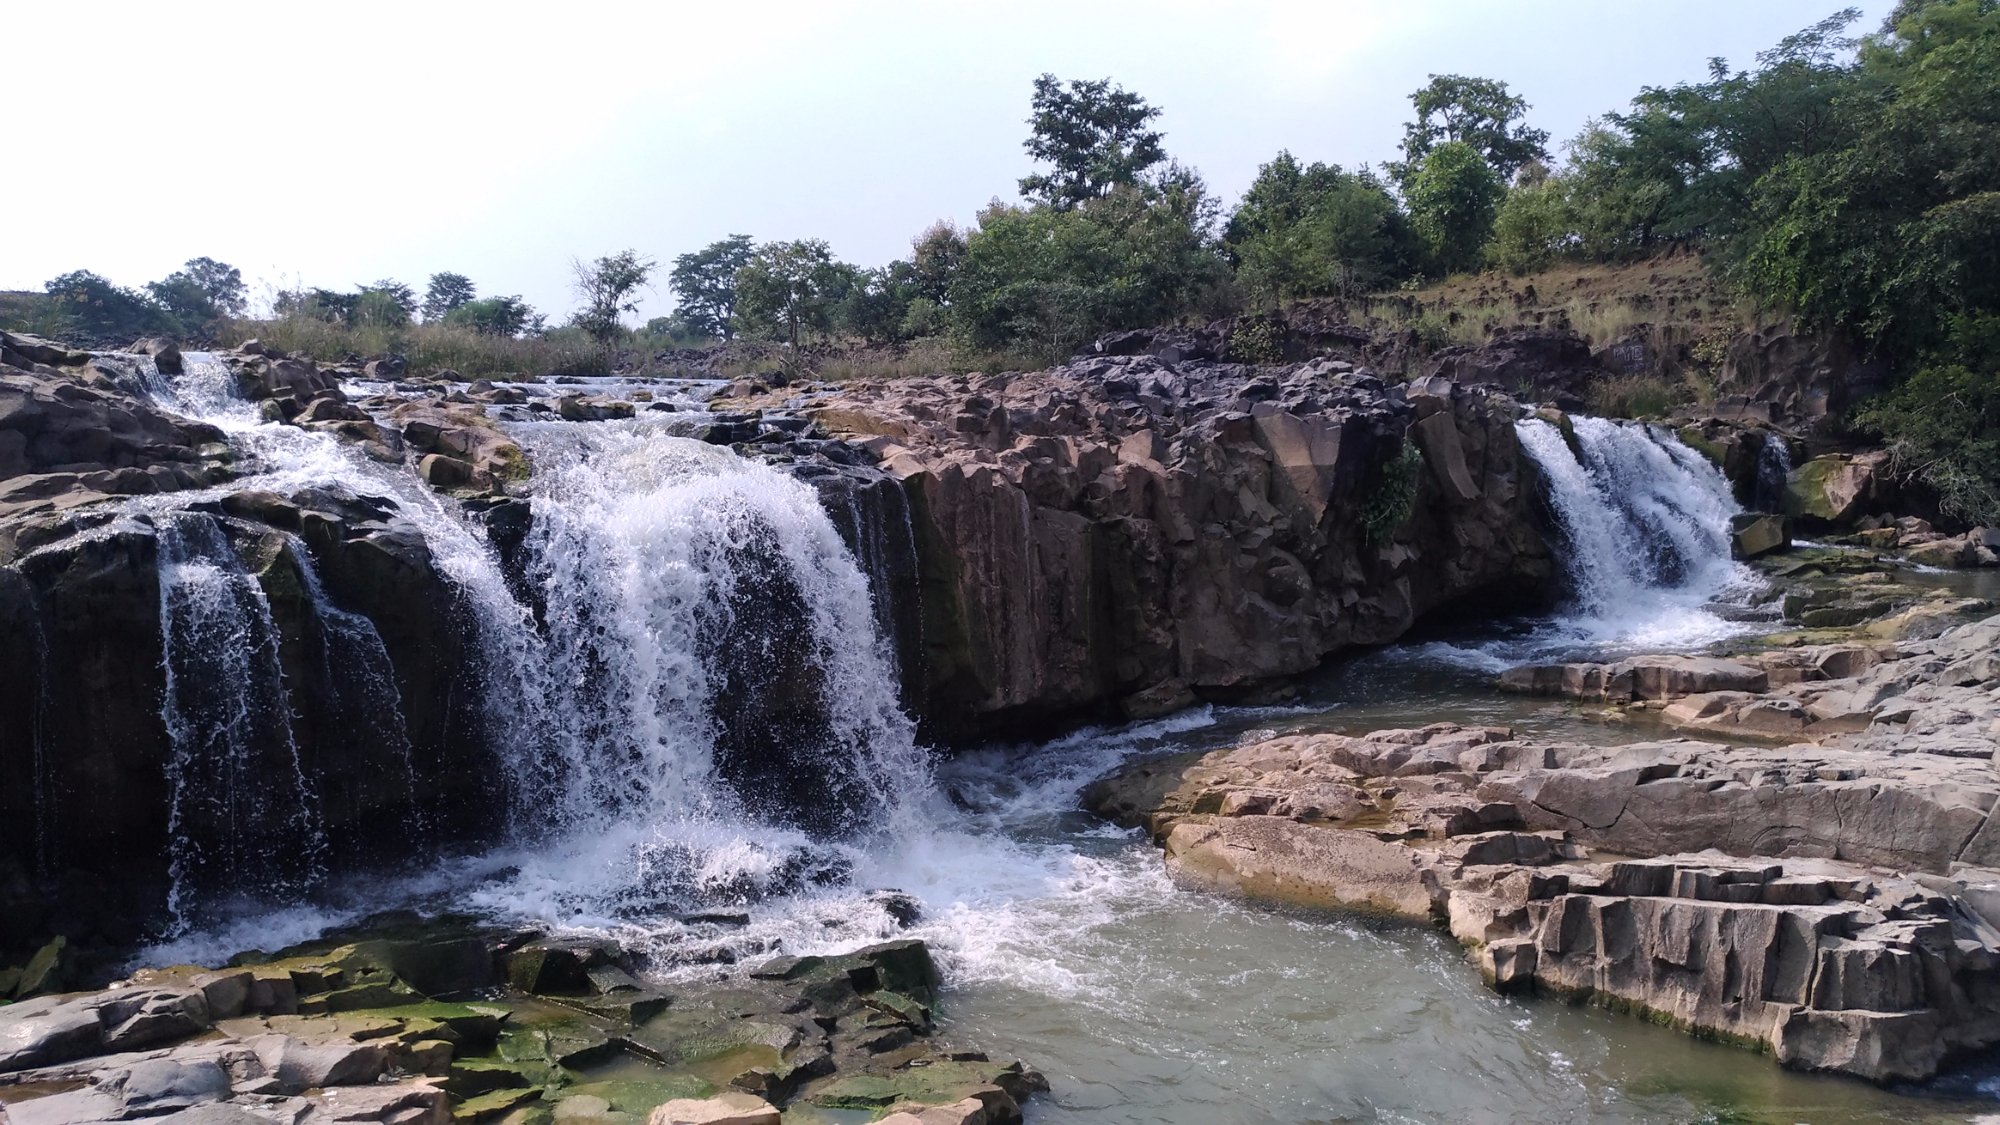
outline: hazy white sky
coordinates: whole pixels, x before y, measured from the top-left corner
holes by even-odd
[[[31,110],[12,119],[10,167],[0,182],[0,288],[37,288],[50,276],[81,267],[136,286],[203,254],[239,265],[257,295],[281,283],[344,287],[392,276],[418,287],[438,269],[469,274],[482,294],[519,293],[555,319],[569,310],[568,261],[634,247],[663,261],[734,231],[762,239],[827,237],[838,256],[870,266],[907,253],[910,236],[938,217],[964,221],[1030,169],[1021,147],[1033,76],[1111,77],[1161,107],[1168,152],[1199,169],[1229,203],[1277,150],[1352,166],[1393,157],[1411,92],[1437,71],[1503,78],[1532,103],[1531,122],[1565,140],[1591,115],[1622,106],[1641,87],[1699,78],[1713,54],[1747,64],[1755,51],[1843,6],[1839,0],[1391,0],[1229,4],[1183,2],[819,3],[345,2],[336,4],[13,0],[6,16],[8,89]],[[1863,26],[1872,31],[1892,4],[1865,0]],[[643,311],[655,316],[672,304],[662,281]]]

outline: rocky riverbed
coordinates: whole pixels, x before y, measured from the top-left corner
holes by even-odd
[[[1067,851],[985,839],[970,826],[1005,813],[932,783],[898,700],[936,745],[1285,702],[1322,662],[1444,625],[1563,605],[1500,686],[1618,726],[1618,738],[1573,741],[1477,721],[1257,738],[1194,765],[1138,766],[1091,791],[1097,808],[1153,829],[1185,882],[1285,904],[1370,910],[1443,925],[1496,985],[1629,1007],[1699,1034],[1762,1046],[1790,1065],[1888,1081],[1925,1078],[1995,1039],[1994,684],[1990,603],[1919,581],[1910,568],[1990,566],[1990,531],[1938,533],[1892,488],[1880,456],[1807,449],[1767,426],[1713,419],[1674,431],[1534,410],[1477,377],[1476,352],[1406,384],[1381,380],[1357,353],[1254,366],[1140,339],[1048,371],[795,386],[583,378],[526,384],[405,379],[390,361],[327,367],[260,347],[187,358],[163,340],[102,354],[12,335],[0,347],[0,620],[29,642],[0,657],[0,967],[7,1114],[233,1120],[631,1119],[792,1120],[849,1112],[924,1122],[1010,1120],[1033,1080],[931,1036],[936,983],[906,945],[756,967],[782,949],[857,949],[906,924],[863,892],[912,880],[953,915],[982,894],[901,854],[941,847],[958,862],[1022,864],[1055,886]],[[150,971],[80,995],[140,935],[181,934],[328,899],[339,875],[421,896],[405,876],[511,840],[524,846],[468,875],[486,918],[451,938],[398,936],[394,923],[208,970]],[[737,937],[689,943],[683,919],[720,911]],[[1682,631],[1702,653],[1648,651],[1656,616]],[[426,977],[430,947],[457,949],[463,977]],[[963,919],[926,932],[968,958]],[[1551,621],[1603,644],[1537,642]],[[592,937],[546,938],[553,917]],[[1787,550],[1795,531],[1839,542]]]
[[[1683,658],[1525,670],[1506,679],[1517,686],[1558,679],[1581,695],[1685,696],[1675,705],[1695,714],[1763,698],[1801,710],[1796,694],[1843,701],[1819,742],[1770,747],[1684,741],[1645,742],[1611,748],[1519,738],[1507,728],[1441,724],[1417,729],[1270,738],[1184,761],[1143,764],[1093,786],[1086,800],[1103,814],[1148,827],[1177,876],[1195,885],[1287,905],[1354,908],[1435,921],[1457,936],[1495,987],[1532,989],[1632,1009],[1702,1034],[1763,1048],[1787,1065],[1886,1080],[1931,1077],[1943,1064],[2000,1040],[2000,855],[1992,822],[2000,787],[1992,759],[2000,728],[2000,617],[1884,649],[1819,651],[1794,664],[1823,674],[1763,695],[1769,673],[1746,665]],[[1705,691],[1719,675],[1736,691]]]
[[[481,1121],[591,1125],[758,1125],[815,1120],[815,1111],[852,1110],[908,1125],[1004,1125],[1021,1120],[1018,1100],[1047,1085],[1036,1072],[940,1041],[930,1018],[940,981],[927,949],[917,940],[874,945],[839,957],[779,957],[719,982],[658,987],[641,982],[631,956],[616,947],[547,940],[470,923],[377,919],[354,938],[235,958],[228,968],[147,968],[100,991],[54,994],[0,1007],[0,1119],[20,1125],[157,1120],[186,1123],[371,1122],[418,1125]]]

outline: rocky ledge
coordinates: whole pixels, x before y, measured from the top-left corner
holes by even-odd
[[[860,382],[811,393],[793,388],[740,398],[734,406],[796,409],[826,433],[863,450],[907,492],[921,580],[922,683],[912,697],[936,738],[978,737],[1106,715],[1160,715],[1202,699],[1264,694],[1341,650],[1395,640],[1419,618],[1476,599],[1484,610],[1546,598],[1555,569],[1533,513],[1539,486],[1512,427],[1522,408],[1499,390],[1438,378],[1396,386],[1339,359],[1272,367],[1131,355],[1095,357],[1045,372]]]
[[[1613,747],[1519,739],[1510,730],[1440,724],[1419,729],[1267,738],[1199,758],[1143,764],[1092,786],[1085,799],[1095,811],[1151,830],[1177,877],[1195,886],[1301,907],[1367,909],[1447,926],[1497,988],[1529,988],[1645,1013],[1698,1034],[1765,1048],[1790,1067],[1843,1072],[1878,1081],[1929,1078],[1952,1058],[2000,1041],[2000,778],[1992,764],[2000,720],[2000,669],[1992,664],[2000,617],[1897,648],[1854,678],[1821,683],[1829,691],[1865,690],[1863,678],[1948,688],[1957,739],[1911,738],[1910,708],[1826,743],[1749,749],[1695,741],[1644,742]]]
[[[1036,1072],[939,1042],[931,1019],[939,977],[922,942],[899,940],[840,956],[778,958],[727,980],[658,988],[641,980],[618,950],[431,922],[416,935],[364,936],[236,959],[228,969],[149,969],[100,991],[42,997],[0,1007],[0,1119],[15,1125],[160,1120],[218,1125],[335,1122],[431,1125],[493,1121],[517,1125],[779,1125],[783,1106],[886,1112],[903,1125],[1011,1125],[1021,1120],[1019,1100],[1047,1086]]]

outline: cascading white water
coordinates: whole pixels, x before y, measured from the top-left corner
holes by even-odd
[[[178,928],[195,922],[200,898],[225,886],[249,897],[292,898],[321,878],[327,845],[315,795],[303,770],[292,726],[292,706],[278,654],[279,634],[262,587],[246,571],[214,519],[197,512],[164,517],[159,527],[158,579],[165,682],[162,713],[171,747],[167,768],[169,792],[169,910]]]
[[[1563,541],[1560,548],[1571,583],[1571,601],[1550,641],[1620,647],[1687,648],[1729,635],[1738,628],[1706,607],[1756,588],[1755,576],[1730,556],[1730,519],[1741,510],[1720,470],[1669,432],[1653,426],[1577,416],[1571,419],[1581,461],[1555,425],[1532,417],[1515,423],[1520,442],[1547,482],[1547,497]]]
[[[606,916],[740,900],[816,877],[838,877],[871,833],[892,835],[915,818],[932,791],[927,759],[898,703],[893,661],[878,629],[869,587],[811,487],[767,466],[641,420],[615,423],[523,425],[515,430],[536,465],[528,568],[543,623],[541,635],[519,637],[524,663],[513,723],[532,734],[511,748],[515,786],[550,832],[505,896],[524,895],[545,912]]]
[[[1730,557],[1730,521],[1740,510],[1727,480],[1714,465],[1662,427],[1572,415],[1575,449],[1557,426],[1539,418],[1522,418],[1514,424],[1522,450],[1540,471],[1568,587],[1567,599],[1554,617],[1524,622],[1500,637],[1480,643],[1434,643],[1404,647],[1401,658],[1442,661],[1491,672],[1526,663],[1557,659],[1593,659],[1643,651],[1693,650],[1740,633],[1745,626],[1717,608],[1745,600],[1762,586],[1754,573]]]
[[[667,432],[663,420],[519,426],[535,465],[533,526],[524,548],[531,606],[517,598],[483,532],[404,470],[373,464],[330,435],[258,422],[227,367],[211,356],[188,353],[183,375],[147,381],[161,405],[221,426],[258,469],[226,489],[157,499],[151,508],[164,516],[219,491],[338,485],[385,498],[423,531],[434,561],[473,609],[489,738],[510,772],[516,807],[515,844],[487,859],[508,869],[476,897],[497,912],[559,922],[625,918],[748,900],[806,885],[837,882],[853,870],[871,840],[905,834],[933,793],[927,759],[899,705],[894,663],[869,585],[811,487],[763,464]],[[300,549],[301,579],[319,620],[330,663],[393,712],[394,673],[371,623],[332,604]]]

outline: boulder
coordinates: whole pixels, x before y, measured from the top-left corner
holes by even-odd
[[[148,337],[135,342],[127,350],[132,353],[146,356],[152,359],[156,370],[165,375],[179,375],[183,373],[183,358],[177,345],[165,337]]]
[[[727,1092],[710,1098],[700,1099],[677,1099],[656,1107],[648,1117],[648,1125],[780,1125],[781,1119],[778,1110],[762,1098],[747,1093]]]
[[[1879,451],[1857,456],[1829,454],[1814,458],[1795,469],[1788,480],[1785,501],[1786,515],[1821,526],[1837,526],[1849,524],[1890,499],[1887,472],[1889,454]]]
[[[1731,545],[1733,557],[1745,560],[1757,558],[1790,547],[1790,537],[1784,517],[1770,514],[1744,513],[1731,518]]]

